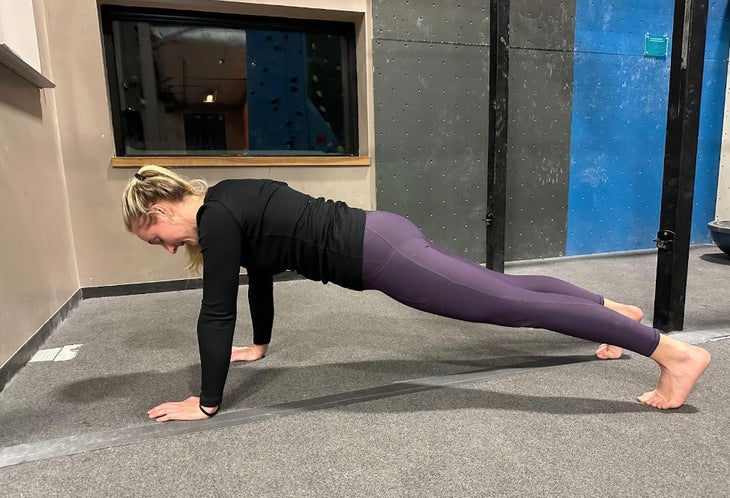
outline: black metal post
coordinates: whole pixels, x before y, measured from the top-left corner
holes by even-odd
[[[658,249],[654,313],[654,326],[666,332],[679,330],[683,327],[692,215],[704,61],[708,5],[708,0],[675,0],[669,92],[668,115],[666,134],[660,229],[656,240]]]
[[[509,49],[509,20],[510,0],[490,0],[490,73],[489,96],[490,102],[489,123],[488,166],[486,232],[487,247],[486,262],[487,268],[502,272],[504,271],[506,197],[508,107]]]

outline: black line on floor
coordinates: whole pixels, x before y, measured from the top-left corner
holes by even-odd
[[[388,398],[499,378],[532,371],[538,368],[547,368],[596,360],[593,356],[566,356],[562,357],[543,357],[507,366],[495,367],[460,373],[427,377],[375,387],[262,407],[252,408],[223,413],[205,421],[152,423],[144,425],[70,436],[38,442],[15,445],[0,449],[0,468],[30,462],[83,453],[91,451],[127,445],[180,435],[194,434],[211,430],[244,425],[270,419]]]

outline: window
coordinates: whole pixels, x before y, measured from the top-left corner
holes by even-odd
[[[106,60],[117,156],[177,156],[357,155],[357,109],[354,26],[348,23],[311,21],[209,14],[190,12],[101,6]]]

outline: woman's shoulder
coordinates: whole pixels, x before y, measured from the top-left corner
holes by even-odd
[[[247,213],[255,217],[255,213],[261,211],[275,193],[282,187],[288,186],[284,183],[268,179],[225,179],[208,188],[202,207],[210,207],[216,205],[224,207],[233,214],[236,219],[243,219]]]

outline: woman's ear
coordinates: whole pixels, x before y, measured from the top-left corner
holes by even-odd
[[[159,215],[164,216],[169,218],[171,217],[171,213],[170,209],[166,206],[158,203],[159,204],[154,204],[149,208],[149,212],[157,216]]]

